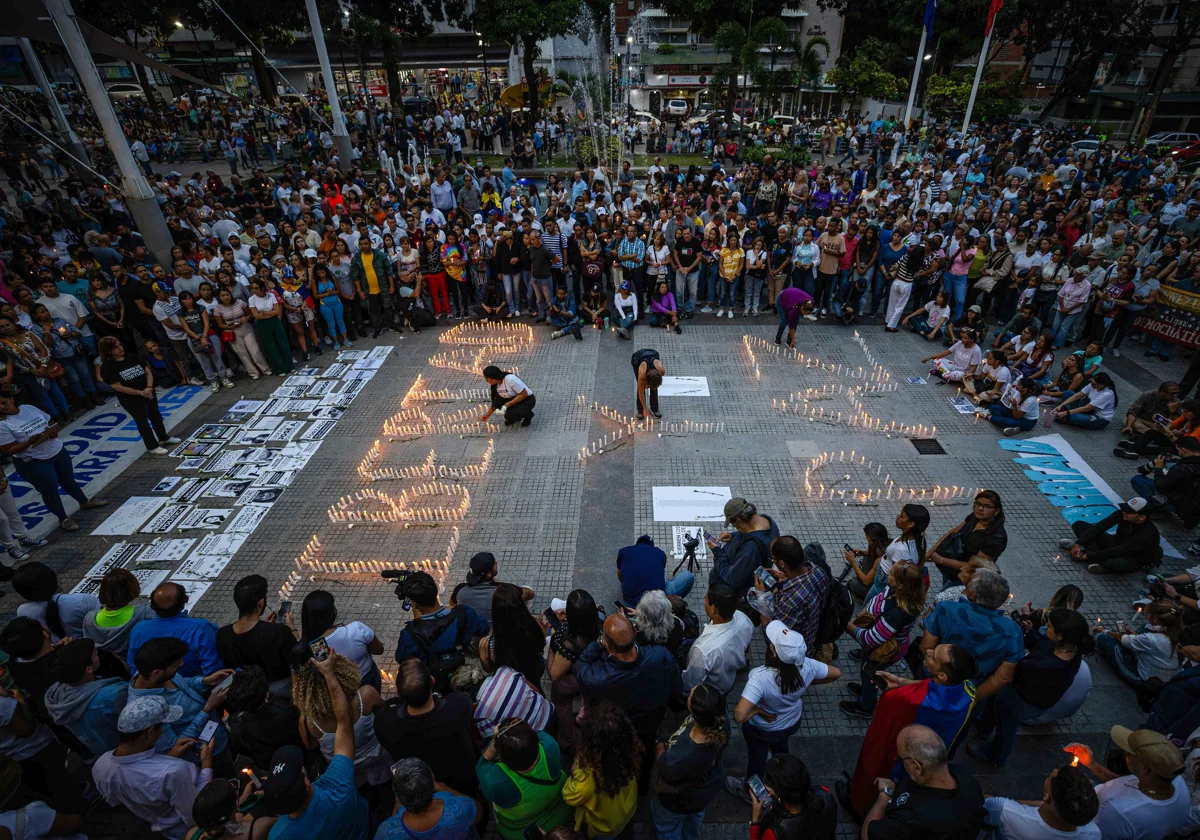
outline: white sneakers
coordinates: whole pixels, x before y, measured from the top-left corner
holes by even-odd
[[[161,446],[159,446],[152,449],[148,450],[150,454],[157,455],[168,455],[168,450]]]
[[[734,311],[731,307],[728,312],[728,318],[733,320],[734,316]]]
[[[718,318],[722,318],[725,314],[725,310],[722,308],[718,308],[716,316]]]

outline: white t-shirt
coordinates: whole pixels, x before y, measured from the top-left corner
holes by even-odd
[[[1025,398],[1020,405],[1020,410],[1024,413],[1022,418],[1030,420],[1037,420],[1040,415],[1040,404],[1037,397],[1031,395]]]
[[[756,667],[750,671],[741,696],[765,712],[775,715],[775,720],[769,723],[758,715],[751,720],[752,725],[763,731],[778,731],[788,729],[800,720],[803,708],[802,697],[813,681],[828,677],[828,667],[822,662],[806,658],[800,667],[801,686],[789,695],[783,695],[780,690],[775,669],[765,666]]]
[[[929,301],[924,308],[927,313],[927,324],[930,329],[935,327],[948,317],[950,310],[949,306],[938,307],[935,301]]]
[[[510,399],[521,393],[528,391],[532,393],[521,379],[512,374],[507,374],[497,388],[497,395],[504,399]]]
[[[0,419],[0,447],[16,443],[22,443],[46,430],[50,424],[50,416],[41,410],[31,405],[21,405],[16,414]],[[55,436],[12,456],[19,460],[46,460],[55,457],[63,447],[61,440]]]
[[[360,670],[360,674],[363,678],[373,669],[373,658],[367,648],[376,638],[372,630],[363,623],[355,621],[340,627],[324,637],[329,647],[357,664]]]
[[[1099,809],[1095,822],[1100,829],[1104,840],[1158,840],[1183,828],[1188,822],[1190,806],[1189,792],[1182,776],[1178,776],[1173,780],[1174,794],[1169,800],[1161,801],[1152,799],[1139,791],[1136,776],[1125,776],[1096,786],[1095,791],[1099,800]]]
[[[1012,374],[1010,369],[1006,366],[1002,364],[994,367],[986,365],[976,374],[986,376],[995,382],[1001,389],[1012,380]]]
[[[1100,419],[1111,421],[1114,416],[1116,400],[1113,389],[1107,388],[1097,392],[1090,384],[1082,389],[1081,393],[1088,398],[1088,402],[1094,407],[1094,416]]]
[[[1071,838],[1071,840],[1101,840],[1101,831],[1095,822],[1080,826],[1071,831],[1064,831],[1053,828],[1046,824],[1036,807],[1022,804],[1010,799],[999,797],[989,797],[986,802],[990,818],[989,822],[998,822],[1000,840],[1058,840],[1058,838]]]
[[[34,801],[25,806],[23,840],[39,840],[46,837],[53,837],[59,840],[86,840],[86,835],[75,833],[67,835],[50,833],[57,813],[48,805],[40,801]],[[17,810],[0,812],[0,827],[7,828],[16,837]]]
[[[965,347],[960,340],[950,348],[952,365],[955,369],[964,371],[977,366],[982,362],[982,351],[977,342],[970,348]]]
[[[278,300],[272,295],[268,294],[264,296],[252,295],[249,298],[249,303],[252,308],[263,313],[270,313],[278,304]]]
[[[879,570],[876,577],[889,573],[893,565],[899,561],[905,561],[915,565],[918,561],[917,544],[915,540],[904,541],[897,537],[886,549],[880,560]]]
[[[54,297],[43,295],[37,302],[45,306],[52,316],[63,319],[74,327],[81,318],[87,318],[90,314],[86,307],[73,295],[61,293]],[[86,323],[79,328],[81,335],[88,336],[94,335]]]

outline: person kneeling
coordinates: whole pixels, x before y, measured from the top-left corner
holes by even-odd
[[[652,296],[650,310],[650,326],[663,326],[669,330],[673,328],[677,334],[681,334],[682,331],[678,324],[678,313],[673,295],[669,290],[669,285],[666,281],[662,281],[657,284],[656,290]]]
[[[556,290],[555,297],[551,300],[548,308],[547,317],[548,322],[557,329],[550,335],[553,340],[571,333],[577,341],[582,341],[581,328],[582,324],[576,314],[576,307],[574,299],[568,295],[565,288],[561,287]]]

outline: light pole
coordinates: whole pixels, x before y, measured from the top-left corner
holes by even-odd
[[[481,112],[482,106],[486,101],[490,106],[490,81],[486,55],[487,48],[481,35],[476,32],[479,48],[480,46],[483,69],[483,90],[480,95]]]
[[[200,64],[202,77],[207,75],[207,66],[199,44],[195,29],[192,27],[187,27],[192,36],[195,50]],[[181,29],[185,28],[184,24],[180,21],[176,20],[174,24],[177,29]],[[208,83],[213,84],[214,80],[210,78]],[[219,78],[215,81],[219,82]]]
[[[349,166],[351,159],[351,146],[332,71],[317,6],[315,0],[306,0],[306,7],[313,39],[328,97],[333,126],[332,137],[343,165]]]

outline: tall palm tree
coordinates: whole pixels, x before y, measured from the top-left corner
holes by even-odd
[[[726,107],[726,121],[733,125],[733,114],[737,96],[739,74],[755,75],[762,71],[762,61],[758,50],[767,43],[785,43],[789,36],[788,28],[779,17],[766,17],[753,24],[749,29],[737,22],[727,22],[718,27],[712,39],[716,48],[730,52]]]
[[[815,91],[815,84],[821,74],[824,59],[819,52],[823,50],[827,58],[830,50],[830,43],[823,36],[814,36],[807,39],[793,37],[788,46],[796,65],[796,96],[792,111],[798,113],[803,88],[807,82]]]

